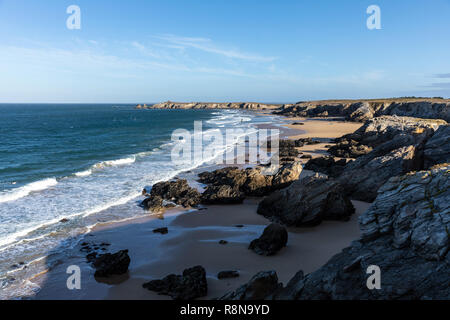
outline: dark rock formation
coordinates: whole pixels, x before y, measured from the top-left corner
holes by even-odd
[[[158,228],[153,230],[153,233],[167,234],[168,232],[168,228],[166,227],[161,227],[163,228]]]
[[[113,254],[109,253],[103,254],[98,256],[93,259],[93,265],[96,270],[94,276],[97,277],[107,277],[113,275],[118,275],[126,273],[128,269],[130,262],[130,258],[128,254],[128,250],[122,250]]]
[[[219,279],[234,278],[239,277],[239,272],[237,271],[228,270],[226,271],[222,271],[218,273],[217,278]]]
[[[218,186],[208,186],[202,195],[202,203],[207,204],[233,204],[242,203],[245,197],[244,193],[240,191],[236,188],[234,188],[228,185],[222,185]]]
[[[286,246],[288,239],[288,234],[286,228],[276,223],[272,223],[264,229],[263,234],[259,238],[252,241],[249,246],[249,249],[260,255],[264,255],[268,256],[276,254],[281,249]]]
[[[338,181],[343,185],[347,195],[359,200],[371,202],[375,199],[378,188],[386,182],[390,177],[403,174],[411,171],[423,169],[424,157],[423,150],[428,139],[434,134],[434,130],[445,122],[441,120],[428,120],[400,117],[383,116],[366,122],[360,129],[349,135],[344,136],[340,140],[350,139],[374,149],[367,154],[360,156],[354,161],[347,164],[342,174],[338,177]]]
[[[193,207],[199,204],[201,199],[201,194],[195,189],[189,186],[186,179],[178,179],[174,181],[168,181],[156,183],[152,188],[150,193],[150,197],[144,200],[143,205],[145,206],[145,202],[149,204],[155,203],[159,203],[160,200],[156,197],[159,197],[165,200],[172,201],[175,203],[184,207]]]
[[[184,270],[182,275],[171,274],[160,280],[153,280],[144,284],[143,287],[147,289],[163,295],[168,295],[177,300],[189,300],[206,296],[207,294],[207,288],[206,273],[204,268],[200,266],[196,266]]]
[[[147,198],[142,201],[142,204],[144,207],[146,209],[153,212],[154,213],[164,213],[165,209],[164,205],[163,204],[163,198],[160,197],[160,196],[154,195],[156,196],[151,196]]]
[[[331,177],[336,177],[343,172],[347,160],[343,159],[337,161],[332,157],[324,156],[326,157],[318,157],[310,160],[305,164],[304,169],[313,171],[323,173]]]
[[[199,174],[199,181],[209,185],[202,198],[204,203],[231,203],[242,202],[243,195],[252,196],[264,196],[272,191],[286,187],[300,176],[302,167],[300,162],[291,162],[280,166],[279,170],[273,175],[267,175],[263,173],[261,165],[254,168],[240,169],[236,167],[227,167],[210,172],[203,172]],[[216,194],[221,191],[222,196]],[[218,202],[221,198],[225,201]],[[234,201],[227,201],[228,198]]]
[[[450,165],[445,165],[430,171],[423,171],[393,178],[380,189],[378,197],[370,208],[360,217],[361,239],[335,256],[320,269],[304,277],[300,274],[292,279],[284,290],[275,294],[277,299],[443,299],[448,300],[450,296],[450,261],[448,256],[450,219]],[[366,285],[367,277],[366,271],[369,265],[379,266],[381,271],[381,289],[369,290]]]
[[[391,178],[379,191],[378,196],[373,204],[360,218],[361,238],[330,259],[324,266],[305,276],[301,270],[281,289],[273,283],[266,285],[272,287],[272,291],[266,291],[260,297],[267,299],[296,300],[335,300],[339,299],[350,300],[356,299],[360,300],[375,299],[392,300],[397,299],[404,300],[433,299],[446,300],[450,299],[450,259],[448,254],[449,248],[450,210],[450,164],[442,164],[431,170],[417,172]],[[367,271],[370,265],[380,267],[380,289],[369,289],[367,283],[372,273]],[[245,289],[253,285],[253,279],[235,291],[227,294],[223,299],[245,299]],[[259,273],[254,277],[261,277]]]
[[[441,125],[436,131],[433,135],[426,143],[424,147],[424,167],[429,168],[436,164],[445,163],[450,161],[450,125]]]
[[[282,287],[281,283],[278,283],[278,279],[277,275],[275,271],[263,271],[258,273],[247,283],[239,288],[235,291],[227,294],[220,298],[222,300],[261,300],[265,299]]]
[[[274,221],[293,226],[307,226],[320,224],[324,220],[348,220],[355,210],[350,200],[344,195],[342,187],[337,181],[326,177],[316,175],[307,177],[296,181],[287,188],[273,193],[260,202],[257,212],[262,215]]]
[[[328,101],[302,102],[288,106],[274,112],[274,113],[288,116],[299,117],[342,117],[350,121],[356,121],[360,122],[384,115],[389,115],[404,116],[428,119],[442,119],[450,122],[450,104],[447,99],[440,102],[435,100],[415,99],[408,101],[392,100],[349,101],[340,101],[332,102]]]

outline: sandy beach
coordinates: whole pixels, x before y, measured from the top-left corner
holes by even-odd
[[[358,201],[352,201],[357,211],[348,222],[333,222],[327,221],[316,227],[304,228],[288,228],[289,237],[287,246],[274,256],[259,256],[247,248],[252,239],[258,238],[270,221],[256,213],[257,206],[261,198],[247,198],[242,205],[211,205],[202,210],[191,210],[187,211],[173,210],[161,216],[150,216],[119,223],[107,224],[97,227],[80,242],[86,242],[94,246],[104,243],[108,244],[104,252],[114,252],[128,248],[131,263],[127,274],[106,280],[94,279],[94,268],[85,260],[86,253],[81,251],[81,246],[74,247],[67,259],[51,267],[48,271],[31,280],[40,284],[41,289],[34,298],[41,299],[170,299],[170,297],[160,295],[143,288],[142,284],[150,280],[162,278],[171,273],[181,274],[184,269],[198,265],[203,266],[207,271],[208,294],[204,299],[217,298],[245,283],[258,271],[275,270],[281,282],[285,284],[299,270],[309,273],[317,269],[359,236],[358,216],[367,209],[370,204]],[[289,118],[289,122],[300,121],[305,125],[286,125],[290,138],[295,139],[307,137],[332,139],[354,131],[361,124],[335,121]],[[67,275],[66,270],[69,265],[78,265],[82,272],[82,290],[68,290],[66,286]],[[317,155],[323,153],[326,143],[314,145],[308,145],[301,148],[302,152]],[[216,273],[225,270],[237,270],[240,276],[236,278],[219,280]],[[169,232],[165,234],[153,233],[154,228],[167,227]],[[219,240],[226,240],[228,244],[219,244]],[[312,173],[304,170],[301,175],[307,175]]]

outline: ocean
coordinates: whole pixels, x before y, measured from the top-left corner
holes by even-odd
[[[8,298],[30,294],[34,290],[40,290],[27,280],[40,271],[38,262],[48,258],[48,252],[57,247],[61,250],[75,246],[74,241],[98,224],[129,219],[149,214],[137,205],[142,201],[141,191],[144,187],[149,188],[156,182],[170,179],[176,176],[208,165],[202,161],[186,164],[174,164],[171,160],[171,150],[176,142],[171,140],[172,131],[179,128],[193,131],[195,121],[202,120],[203,131],[222,130],[229,128],[252,129],[258,124],[272,122],[275,117],[268,115],[260,115],[240,110],[136,110],[133,105],[107,104],[0,104],[0,290],[0,298]],[[218,150],[217,156],[226,150]]]

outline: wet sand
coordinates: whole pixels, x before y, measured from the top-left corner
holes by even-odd
[[[85,253],[80,251],[80,245],[73,249],[65,260],[56,265],[49,271],[33,280],[41,284],[41,289],[34,298],[41,299],[171,299],[142,288],[142,284],[150,280],[162,278],[171,273],[180,274],[186,268],[201,265],[206,269],[208,284],[208,296],[203,299],[217,298],[247,282],[256,272],[275,269],[281,282],[285,284],[299,270],[309,273],[320,267],[359,236],[358,216],[367,209],[370,204],[353,200],[357,213],[347,222],[335,222],[327,221],[316,227],[308,228],[288,228],[289,234],[288,245],[274,256],[267,257],[258,255],[248,249],[249,242],[258,237],[270,221],[256,213],[259,198],[249,198],[241,205],[211,205],[205,210],[194,210],[186,212],[172,211],[159,218],[154,216],[132,220],[122,223],[107,224],[97,227],[81,241],[110,243],[107,252],[114,252],[128,248],[131,261],[128,274],[106,280],[94,279],[94,269],[86,262]],[[290,131],[290,138],[310,137],[315,138],[335,138],[354,131],[362,124],[320,120],[307,120],[304,125],[285,125],[297,131]],[[68,290],[66,284],[67,277],[66,270],[68,266],[74,264],[80,266],[82,273],[82,290]],[[216,276],[218,271],[235,270],[241,274],[238,278],[219,280]],[[304,146],[302,152],[320,153],[325,146],[319,145]],[[160,227],[168,227],[170,233],[163,235],[151,231]],[[299,118],[288,118],[290,122],[306,120]],[[224,245],[218,243],[221,239],[229,242]],[[306,170],[301,175],[309,174]]]

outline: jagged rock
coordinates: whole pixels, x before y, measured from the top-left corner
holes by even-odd
[[[252,241],[249,246],[249,249],[260,255],[264,255],[268,256],[276,254],[281,249],[286,246],[288,239],[288,234],[286,228],[276,223],[272,223],[264,229],[263,234],[259,238]]]
[[[195,206],[199,204],[201,199],[201,194],[195,189],[189,186],[186,179],[180,179],[173,181],[168,181],[156,183],[152,188],[150,194],[150,199],[158,196],[165,200],[172,201],[179,205],[181,205],[184,207],[191,207]]]
[[[448,254],[449,244],[450,212],[450,163],[429,171],[421,171],[391,178],[379,191],[378,196],[373,204],[360,218],[361,238],[328,261],[325,265],[314,272],[305,276],[300,272],[281,290],[274,290],[273,297],[277,299],[399,299],[405,300],[431,299],[450,300],[450,258]],[[379,266],[381,273],[381,289],[369,290],[366,285],[367,277],[366,271],[369,265]]]
[[[337,157],[346,158],[356,158],[363,155],[367,154],[373,150],[371,147],[365,145],[359,144],[355,141],[350,139],[351,140],[343,140],[335,145],[330,147],[327,151],[331,154]]]
[[[279,289],[283,286],[278,282],[278,278],[275,271],[262,271],[257,274],[246,284],[242,286],[233,292],[228,293],[219,299],[222,300],[262,300],[268,297]]]
[[[288,140],[279,140],[279,156],[282,157],[294,157],[298,156],[299,152],[296,148],[296,143],[294,140],[290,140],[286,139]],[[269,142],[268,145],[270,146]]]
[[[245,170],[246,178],[245,182],[241,187],[241,189],[246,195],[251,196],[262,196],[268,194],[272,190],[272,186],[273,176],[271,175],[265,175],[261,173],[261,169],[259,166],[255,168],[250,168]]]
[[[219,186],[208,186],[202,195],[202,203],[207,204],[233,204],[242,203],[245,197],[244,193],[235,188],[228,185],[223,185]]]
[[[234,278],[239,277],[239,272],[237,271],[228,270],[226,271],[222,271],[218,273],[217,278],[219,279]]]
[[[432,165],[443,163],[450,162],[450,125],[441,125],[436,131],[433,135],[426,143],[424,149],[424,167],[429,169]]]
[[[209,185],[205,192],[204,198],[209,199],[214,192],[219,191],[221,186],[227,186],[223,191],[231,192],[230,187],[237,198],[239,191],[249,196],[264,196],[274,190],[286,187],[291,183],[298,178],[302,170],[301,162],[292,162],[282,165],[274,175],[263,174],[263,166],[258,166],[254,168],[241,169],[234,167],[228,167],[216,170],[212,172],[204,172],[199,174],[199,181]],[[208,189],[212,186],[216,188]]]
[[[303,168],[301,162],[295,162],[282,165],[278,171],[274,176],[272,182],[272,190],[276,190],[284,188],[291,184],[293,181],[297,180],[301,173]]]
[[[312,139],[314,138],[306,137],[308,138],[301,138],[294,140],[296,148],[297,147],[303,147],[305,145],[313,145],[318,144],[321,142],[317,140]]]
[[[274,221],[293,226],[304,226],[320,224],[324,220],[348,220],[355,210],[350,200],[344,194],[341,185],[333,179],[322,176],[316,174],[296,181],[287,188],[273,193],[261,201],[256,212]]]
[[[410,101],[380,100],[364,101],[346,101],[338,102],[320,101],[300,102],[275,111],[272,113],[295,117],[342,117],[350,121],[364,121],[376,117],[387,115],[405,116],[412,117],[430,119],[442,119],[446,121],[450,121],[450,104],[447,99],[441,102],[422,100]]]
[[[93,259],[91,259],[96,270],[94,276],[97,277],[107,277],[113,275],[118,275],[126,273],[128,269],[130,262],[130,258],[128,254],[128,250],[122,250],[112,254],[108,253],[93,257]]]
[[[342,159],[337,161],[332,157],[324,156],[326,157],[318,157],[310,160],[305,164],[304,169],[322,173],[332,177],[337,177],[343,171],[346,164],[346,160]]]
[[[156,196],[151,196],[143,200],[141,204],[145,207],[144,208],[155,213],[163,213],[165,212],[165,208],[163,204],[163,198],[160,197],[160,196],[154,195]]]
[[[403,174],[412,171],[421,169],[423,161],[423,153],[420,147],[416,147],[410,145],[392,151],[385,155],[373,158],[371,154],[359,158],[348,164],[340,176],[338,177],[338,181],[343,185],[347,195],[351,195],[355,199],[363,201],[372,202],[376,197],[377,191],[390,177]]]
[[[229,185],[233,187],[237,187],[240,188],[245,182],[247,178],[245,171],[240,169],[236,167],[226,167],[224,168],[218,169],[212,172],[203,172],[198,175],[201,183],[218,186],[221,185]]]
[[[143,287],[147,289],[163,295],[168,295],[177,300],[189,300],[206,296],[207,294],[207,288],[206,273],[204,268],[200,266],[196,266],[184,270],[182,275],[171,274],[160,280],[153,280],[144,284]]]

